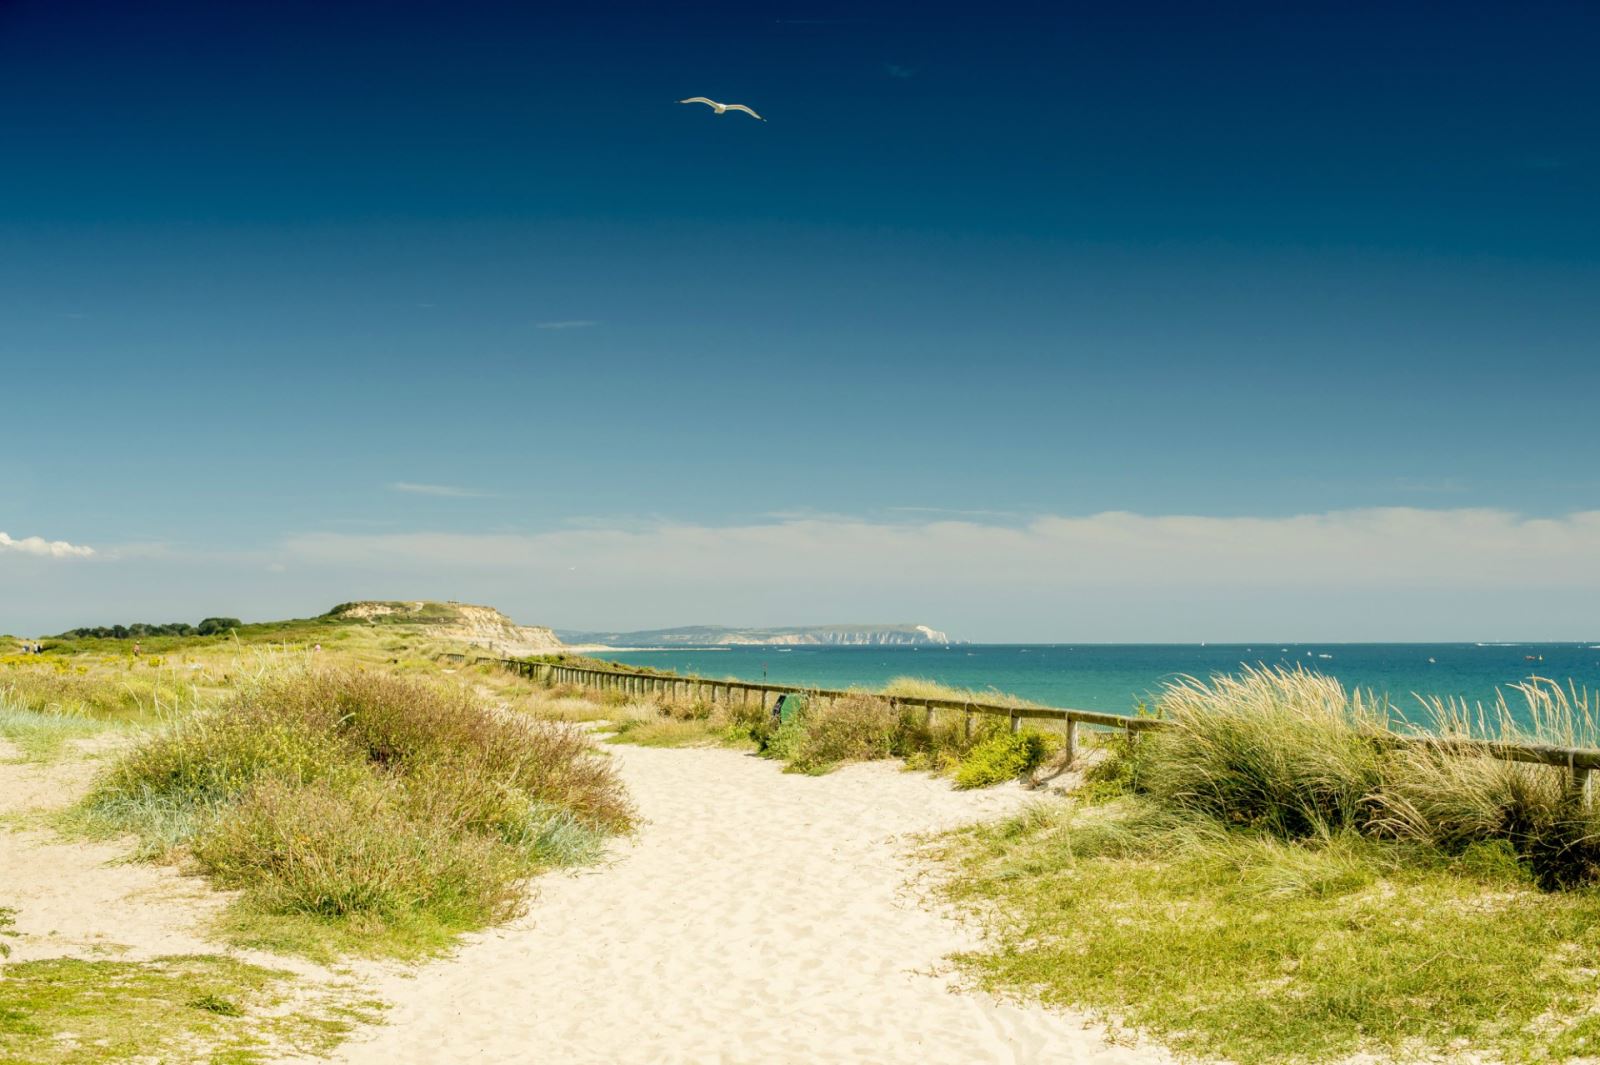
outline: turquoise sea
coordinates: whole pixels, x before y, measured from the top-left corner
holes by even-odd
[[[1168,680],[1183,674],[1199,676],[1236,671],[1243,665],[1299,665],[1335,676],[1346,684],[1386,694],[1405,711],[1416,705],[1411,693],[1451,695],[1474,701],[1492,702],[1496,689],[1535,675],[1600,691],[1600,647],[1592,643],[1452,644],[1276,644],[1145,645],[1045,644],[1017,645],[953,645],[949,647],[747,647],[605,653],[607,659],[717,678],[733,678],[825,688],[878,687],[897,676],[916,676],[958,687],[1010,693],[1052,706],[1125,713]]]

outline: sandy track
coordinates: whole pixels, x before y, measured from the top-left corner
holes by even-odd
[[[0,825],[0,906],[16,907],[18,938],[10,940],[10,963],[52,957],[115,957],[133,961],[163,954],[216,952],[219,946],[202,938],[196,927],[227,900],[199,880],[182,876],[171,867],[126,862],[131,841],[88,842],[65,840],[47,828],[19,828]],[[42,764],[10,762],[15,752],[0,740],[0,814],[30,816],[62,808],[83,795],[95,763],[77,758]],[[78,744],[79,749],[94,749],[92,744]]]
[[[615,748],[622,773],[647,822],[635,840],[616,846],[611,864],[580,875],[546,877],[528,914],[514,924],[472,939],[451,959],[383,982],[381,994],[397,1003],[385,1028],[343,1049],[340,1060],[353,1063],[490,1062],[632,1063],[859,1062],[976,1063],[980,1062],[1145,1063],[1168,1060],[1159,1051],[1108,1046],[1080,1017],[951,992],[948,979],[930,973],[952,951],[972,942],[970,929],[919,906],[905,885],[914,873],[904,836],[1010,812],[1027,800],[1015,786],[970,794],[885,764],[854,766],[818,779],[783,774],[770,762],[726,751]]]

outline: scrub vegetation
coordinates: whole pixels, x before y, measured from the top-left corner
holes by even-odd
[[[79,810],[80,824],[103,833],[135,832],[145,857],[190,863],[220,886],[243,891],[233,914],[234,930],[257,945],[321,954],[339,948],[407,955],[441,947],[455,933],[512,917],[522,904],[521,881],[542,869],[592,860],[606,834],[629,830],[633,816],[613,772],[584,735],[570,727],[497,710],[469,691],[375,672],[306,668],[275,671],[248,684],[220,708],[183,717],[127,752],[104,774]]]
[[[196,627],[131,625],[0,645],[0,772],[59,782],[68,793],[35,808],[33,784],[8,794],[25,804],[3,812],[7,822],[65,833],[133,841],[131,857],[176,865],[235,893],[210,933],[225,942],[332,962],[350,954],[416,957],[447,947],[456,933],[502,920],[524,905],[526,879],[544,869],[596,860],[607,836],[630,829],[634,815],[603,753],[582,730],[523,712],[546,695],[499,668],[440,661],[445,651],[475,653],[433,627],[458,616],[442,605],[416,625],[337,616],[248,626],[224,617]],[[296,967],[299,975],[208,953],[139,960],[118,957],[119,945],[44,940],[0,897],[0,1062],[264,1061],[324,1054],[356,1024],[373,1022],[382,1008],[334,973]],[[79,764],[18,767],[17,761]]]
[[[933,845],[951,869],[948,896],[986,916],[989,944],[957,961],[975,983],[990,990],[1080,1008],[1184,1051],[1249,1063],[1337,1061],[1362,1052],[1403,1057],[1471,1051],[1513,1061],[1562,1061],[1599,1053],[1600,895],[1594,849],[1600,818],[1564,770],[1453,750],[1450,740],[1477,736],[1592,744],[1595,736],[1588,697],[1538,682],[1520,690],[1527,712],[1517,716],[1503,703],[1483,714],[1446,701],[1427,706],[1434,741],[1395,745],[1388,710],[1314,673],[1263,671],[1169,685],[1157,705],[1169,728],[1118,741],[1077,798],[1037,806],[1016,819],[953,833]]]
[[[597,697],[608,709],[603,715],[614,730],[613,741],[646,746],[675,746],[715,743],[751,749],[781,762],[791,771],[819,775],[845,763],[900,758],[909,769],[953,775],[957,787],[982,787],[1024,777],[1049,761],[1063,746],[1060,734],[1030,729],[1011,735],[1008,720],[992,715],[975,715],[969,731],[964,713],[937,709],[930,719],[922,706],[896,700],[924,699],[995,702],[994,695],[969,693],[910,678],[899,678],[882,693],[854,692],[836,700],[797,693],[791,708],[778,717],[771,706],[630,699]]]

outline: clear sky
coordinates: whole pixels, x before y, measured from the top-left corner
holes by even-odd
[[[1600,9],[1591,4],[975,4],[815,2],[684,4],[0,1],[0,631],[45,632],[76,624],[304,615],[356,597],[490,601],[523,621],[579,628],[911,620],[977,640],[1591,638],[1600,634],[1600,61]],[[693,94],[752,105],[768,122],[674,102]]]

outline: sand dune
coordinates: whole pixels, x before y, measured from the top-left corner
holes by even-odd
[[[648,822],[635,840],[617,845],[607,867],[541,880],[531,912],[514,924],[472,939],[450,960],[384,979],[381,994],[397,1003],[386,1026],[341,1050],[340,1061],[389,1065],[415,1062],[710,1063],[714,1062],[1121,1063],[1167,1061],[1160,1051],[1108,1045],[1084,1018],[952,991],[948,978],[934,974],[949,953],[973,942],[970,929],[917,903],[906,836],[1012,811],[1027,800],[1018,787],[959,794],[943,783],[884,764],[853,766],[821,779],[781,774],[772,763],[727,751],[618,748],[622,771]]]

